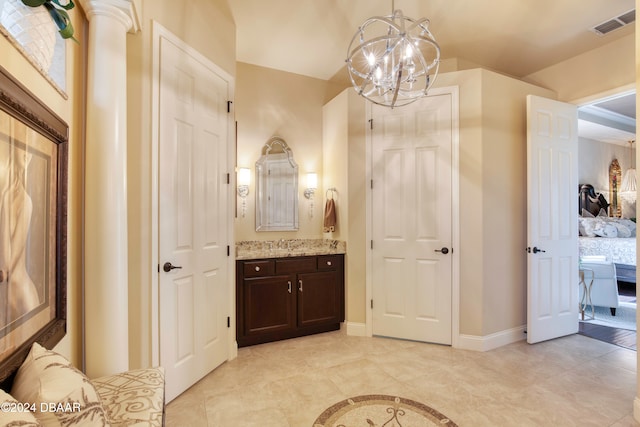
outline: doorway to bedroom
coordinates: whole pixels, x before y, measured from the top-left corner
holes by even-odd
[[[579,218],[580,233],[579,242],[581,264],[585,269],[586,283],[590,283],[590,270],[597,270],[591,291],[593,306],[585,306],[584,321],[581,314],[579,329],[581,334],[636,350],[636,225],[635,180],[636,98],[635,89],[630,88],[617,94],[599,99],[579,107],[578,112],[579,118],[578,179],[580,187]],[[610,265],[609,269],[598,264],[590,265],[592,261],[601,262]],[[633,188],[627,188],[629,183],[633,183]]]

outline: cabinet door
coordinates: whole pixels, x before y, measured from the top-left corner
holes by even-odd
[[[321,272],[298,274],[298,326],[303,327],[339,323],[341,310],[341,289],[338,271],[325,271]]]
[[[244,279],[244,336],[268,334],[288,331],[296,328],[295,308],[296,291],[295,276],[270,276]]]

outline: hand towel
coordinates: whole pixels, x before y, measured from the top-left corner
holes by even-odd
[[[336,229],[336,209],[335,202],[333,198],[327,200],[325,206],[324,215],[324,219],[323,232],[334,232]]]

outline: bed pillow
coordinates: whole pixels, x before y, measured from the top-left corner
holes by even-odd
[[[18,401],[34,403],[37,409],[35,416],[41,424],[48,426],[108,426],[106,414],[96,389],[85,375],[77,369],[62,355],[44,348],[38,344],[34,343],[26,359],[18,370],[13,383],[11,393]]]
[[[618,233],[614,226],[610,226],[614,229],[608,228],[605,230],[607,223],[603,218],[579,218],[579,231],[580,235],[587,237],[616,237],[610,235],[613,233]]]
[[[631,231],[629,227],[625,224],[622,222],[621,222],[616,221],[611,223],[616,227],[617,231],[617,237],[623,238],[627,238],[631,237]]]
[[[0,425],[5,426],[36,427],[40,427],[41,425],[30,410],[33,408],[32,405],[26,405],[22,402],[18,402],[15,398],[3,390],[0,389],[0,405],[2,408],[0,411]]]
[[[627,236],[621,236],[619,231],[619,237],[636,237],[636,223],[633,221],[629,219],[623,218],[616,220],[616,223],[620,225],[621,227],[625,227],[629,231],[629,235]]]
[[[587,210],[583,208],[581,213],[581,217],[586,218],[595,218],[595,217],[592,213]]]
[[[610,223],[606,222],[603,222],[598,224],[598,225],[593,231],[595,235],[601,237],[614,238],[618,238],[618,230],[615,224]]]

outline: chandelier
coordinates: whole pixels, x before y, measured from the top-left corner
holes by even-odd
[[[348,48],[346,62],[352,84],[358,93],[375,104],[392,107],[407,105],[426,95],[436,78],[439,66],[440,48],[428,28],[430,21],[425,18],[417,20],[404,16],[401,10],[396,10],[392,1],[392,14],[388,16],[375,16],[368,19],[359,27]]]

